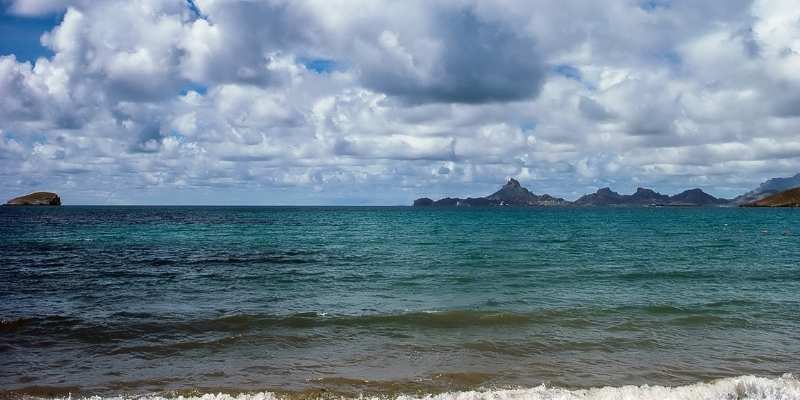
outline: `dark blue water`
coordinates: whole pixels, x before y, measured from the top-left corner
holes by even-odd
[[[433,393],[480,388],[534,387],[541,384],[574,389],[608,385],[685,385],[748,374],[773,379],[800,369],[800,212],[791,209],[685,208],[599,209],[485,209],[202,207],[1,207],[0,220],[0,388],[9,396],[119,395],[268,391],[303,393],[324,390],[339,393]]]

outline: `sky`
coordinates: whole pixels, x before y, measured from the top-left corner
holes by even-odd
[[[402,205],[418,197],[487,196],[512,176],[536,194],[548,193],[571,200],[606,186],[626,194],[642,185],[670,195],[697,186],[716,196],[732,197],[749,190],[768,178],[800,173],[800,9],[795,0],[505,0],[483,1],[284,0],[242,1],[206,0],[0,0],[0,199],[42,190],[59,192],[65,204]]]

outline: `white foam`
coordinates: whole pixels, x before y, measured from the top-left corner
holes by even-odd
[[[780,378],[766,378],[751,376],[745,376],[723,379],[707,383],[700,383],[676,387],[652,386],[648,385],[636,386],[609,387],[575,390],[571,390],[543,385],[527,389],[483,390],[456,392],[420,396],[400,395],[394,400],[652,400],[785,400],[800,400],[800,380],[788,374]],[[223,394],[210,394],[194,397],[182,397],[168,398],[157,396],[146,396],[137,398],[142,400],[281,400],[286,397],[269,392],[233,395]],[[386,400],[388,397],[372,397],[362,396],[359,400]],[[108,398],[93,397],[92,400],[127,400],[122,397]]]
[[[647,385],[641,386],[606,387],[581,390],[571,390],[542,386],[536,388],[511,390],[458,392],[423,397],[427,400],[616,400],[735,400],[753,399],[770,400],[800,400],[800,381],[790,376],[786,376],[776,379],[762,378],[751,376],[745,376],[709,382],[677,387],[651,386]],[[401,400],[409,400],[413,398],[403,396]]]

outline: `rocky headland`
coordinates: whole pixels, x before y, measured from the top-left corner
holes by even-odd
[[[800,187],[800,173],[790,177],[781,177],[769,179],[761,184],[756,188],[744,194],[739,196],[732,200],[733,203],[739,205],[747,205],[753,203],[770,196],[795,188]]]
[[[800,207],[800,186],[792,189],[774,194],[753,202],[743,204],[742,206],[749,207]]]

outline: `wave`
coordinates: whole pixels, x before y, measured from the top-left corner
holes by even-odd
[[[308,312],[286,315],[252,315],[242,314],[222,317],[203,321],[197,324],[207,329],[228,331],[245,330],[256,328],[276,327],[299,328],[312,328],[330,326],[368,327],[375,326],[413,326],[433,328],[480,326],[515,325],[527,324],[533,322],[534,316],[529,314],[502,312],[464,310],[438,311],[387,314],[345,315],[332,315]]]
[[[89,331],[125,331],[131,334],[165,331],[192,333],[211,331],[226,331],[235,332],[275,327],[294,328],[313,328],[331,326],[367,327],[372,326],[413,326],[437,328],[479,326],[514,325],[526,324],[547,319],[556,313],[545,312],[541,314],[518,313],[499,311],[457,310],[447,311],[426,311],[399,313],[350,315],[307,312],[291,314],[235,314],[211,318],[189,319],[173,319],[155,314],[126,312],[114,314],[114,322],[85,320],[72,316],[49,316],[13,319],[4,319],[0,325],[0,329],[10,331],[29,329],[66,333],[70,330]]]
[[[659,304],[602,308],[581,308],[551,309],[523,312],[496,310],[465,310],[419,311],[367,314],[332,314],[312,312],[305,312],[290,314],[233,314],[210,317],[190,318],[141,312],[120,312],[107,316],[102,320],[56,315],[0,320],[0,333],[49,334],[80,337],[86,335],[95,338],[100,334],[109,340],[134,338],[140,335],[160,332],[194,334],[209,332],[241,333],[272,328],[307,329],[330,327],[373,328],[418,328],[435,329],[483,327],[520,326],[543,324],[582,328],[590,326],[594,320],[611,317],[628,316],[632,318],[658,318],[655,322],[676,325],[746,326],[748,321],[727,311],[725,303],[679,306]],[[614,330],[635,330],[646,327],[648,320],[631,320],[609,329]]]
[[[653,385],[610,387],[583,389],[571,389],[542,385],[531,388],[505,389],[481,389],[477,390],[424,394],[371,394],[360,393],[352,395],[336,394],[332,392],[300,392],[290,393],[266,392],[231,394],[221,393],[213,393],[198,395],[170,395],[150,394],[135,396],[83,397],[88,400],[288,400],[316,398],[327,399],[392,400],[613,400],[781,400],[800,400],[800,381],[789,373],[779,378],[771,378],[751,376],[743,376],[721,379],[715,381],[672,387]],[[27,398],[43,398],[33,394],[16,393]],[[56,398],[73,400],[73,396],[57,397]]]

